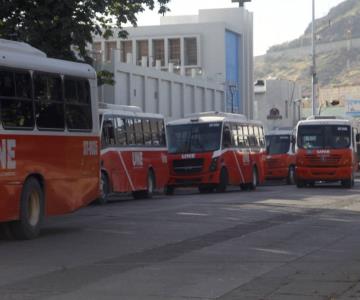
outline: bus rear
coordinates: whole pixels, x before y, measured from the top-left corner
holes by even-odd
[[[270,180],[279,179],[286,179],[287,184],[294,184],[295,172],[295,165],[296,161],[294,151],[294,146],[293,135],[291,130],[275,130],[270,132],[266,135],[267,151],[266,162],[265,166],[266,174],[266,179]]]
[[[346,188],[351,188],[354,184],[354,174],[358,169],[357,147],[356,142],[358,138],[357,130],[352,125],[351,121],[332,118],[324,119],[318,119],[314,118],[309,120],[299,122],[297,128],[296,175],[297,187],[303,187],[307,185],[313,186],[317,181],[328,182],[333,182],[340,181],[342,186]]]

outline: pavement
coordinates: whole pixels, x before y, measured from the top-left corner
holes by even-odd
[[[73,214],[48,219],[39,238],[31,241],[14,241],[0,240],[0,299],[49,299],[53,300],[74,299],[151,299],[177,300],[192,299],[218,299],[223,300],[234,299],[360,299],[360,181],[350,191],[335,185],[323,185],[312,188],[299,189],[277,182],[259,188],[253,192],[242,192],[237,187],[224,194],[199,194],[195,189],[185,189],[177,191],[175,196],[156,195],[153,199],[135,200],[128,196],[115,197],[112,202],[104,206],[92,205]]]

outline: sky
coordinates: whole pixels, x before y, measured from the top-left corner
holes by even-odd
[[[261,55],[265,53],[270,46],[292,40],[300,36],[311,22],[312,14],[312,0],[252,0],[252,2],[244,4],[248,10],[254,13],[254,55]],[[169,7],[172,11],[166,15],[186,15],[197,14],[199,9],[223,8],[228,7],[236,7],[239,5],[228,0],[171,0]],[[315,0],[316,12],[316,18],[325,16],[331,8],[345,0]],[[160,16],[154,11],[146,11],[138,16],[138,25],[158,25],[160,21]]]

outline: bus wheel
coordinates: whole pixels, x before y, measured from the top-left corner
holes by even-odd
[[[101,194],[97,202],[97,203],[102,205],[107,204],[110,191],[110,186],[108,177],[105,172],[101,172]]]
[[[216,187],[216,191],[217,193],[221,193],[225,192],[228,184],[228,173],[226,169],[227,168],[222,168],[220,174],[220,179],[219,183]]]
[[[305,182],[302,180],[297,179],[296,182],[296,184],[297,188],[301,188],[305,187]]]
[[[40,231],[41,224],[44,216],[44,196],[43,191],[38,181],[34,178],[29,178],[24,184],[21,196],[20,203],[20,216],[19,220],[10,223],[12,233],[16,239],[20,239],[27,240],[32,239],[38,236]]]
[[[164,191],[165,195],[174,195],[175,189],[175,188],[176,187],[167,185],[166,187],[165,185]]]
[[[289,185],[293,185],[295,182],[295,170],[294,166],[290,166],[288,171],[288,175],[286,181],[287,184]]]
[[[255,190],[257,188],[258,182],[258,175],[257,168],[255,167],[253,167],[252,176],[252,181],[249,185],[249,189],[251,190]]]

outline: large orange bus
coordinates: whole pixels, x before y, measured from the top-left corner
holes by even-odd
[[[140,108],[127,106],[113,105],[105,105],[106,108],[100,110],[101,131],[102,132],[101,139],[102,148],[101,153],[101,170],[102,194],[99,201],[103,204],[106,203],[111,193],[127,193],[131,192],[134,198],[151,198],[155,189],[163,190],[168,180],[169,172],[167,162],[167,150],[164,119],[163,115],[142,112]]]
[[[177,187],[196,186],[200,192],[224,192],[229,184],[239,186],[244,190],[255,189],[258,184],[264,182],[264,172],[263,163],[265,152],[265,139],[263,127],[259,122],[247,120],[244,115],[215,112],[193,114],[187,118],[171,122],[167,125],[170,177],[166,190],[167,194],[172,194]]]
[[[266,134],[266,152],[267,154],[265,164],[265,170],[267,180],[281,179],[285,179],[288,184],[295,184],[295,167],[296,163],[295,152],[295,145],[293,135],[293,130],[283,128],[279,128],[271,131]]]
[[[346,188],[351,188],[354,184],[354,175],[358,168],[358,151],[357,144],[359,137],[357,129],[351,121],[344,119],[338,119],[334,117],[325,117],[311,117],[306,120],[299,122],[296,129],[297,144],[296,145],[296,181],[299,188],[306,186],[313,186],[317,181],[328,182],[333,182],[340,181],[342,186]]]
[[[20,239],[30,239],[37,236],[45,216],[64,214],[86,205],[98,197],[100,189],[100,175],[98,113],[96,72],[88,65],[47,58],[44,53],[23,43],[0,40],[0,212],[1,231]]]

